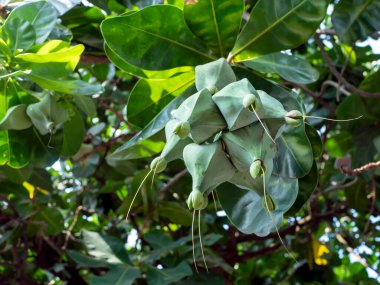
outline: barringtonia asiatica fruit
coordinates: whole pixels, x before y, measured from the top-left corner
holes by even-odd
[[[33,125],[37,128],[41,135],[45,135],[49,133],[54,134],[59,126],[66,122],[69,118],[67,110],[60,106],[60,104],[56,102],[52,95],[46,94],[40,102],[33,104],[29,105],[26,111],[28,115],[32,121]]]
[[[301,125],[303,122],[303,115],[300,111],[296,110],[294,110],[287,112],[285,115],[285,120],[287,124],[293,127],[297,127]]]
[[[244,127],[258,120],[254,112],[249,109],[253,106],[260,111],[261,105],[260,98],[256,94],[256,90],[250,83],[246,78],[228,85],[224,88],[215,94],[212,98],[218,107],[227,123],[228,129],[231,131]]]
[[[192,143],[192,140],[188,137],[187,137],[183,139],[174,133],[175,128],[178,126],[179,121],[175,119],[173,119],[168,122],[165,127],[166,143],[165,147],[162,151],[161,156],[165,158],[167,162],[173,161],[173,160],[182,158],[183,152],[184,147],[190,143]]]
[[[199,91],[205,88],[209,89],[209,91],[213,94],[227,85],[231,83],[236,81],[236,77],[231,67],[228,63],[225,58],[221,58],[217,60],[203,65],[196,66],[195,70],[196,76],[196,82],[195,82],[197,90]]]
[[[277,118],[282,120],[287,112],[284,108],[280,101],[279,101],[265,92],[261,90],[257,90],[256,92],[260,99],[262,106],[262,108],[258,108],[257,113],[261,120],[262,119],[275,119]]]
[[[183,156],[186,167],[191,175],[193,183],[192,189],[201,191],[203,193],[207,193],[212,190],[220,184],[231,179],[236,171],[232,164],[230,162],[222,148],[222,142],[218,141],[210,144],[199,145],[194,143],[187,145],[184,149]]]
[[[198,144],[202,143],[217,133],[226,128],[226,123],[212,99],[212,96],[208,89],[205,88],[185,100],[174,113],[173,117],[179,121],[184,123],[185,122],[189,123],[190,127],[190,137],[194,142]]]
[[[238,171],[248,171],[252,164],[256,159],[260,159],[265,162],[274,158],[276,150],[275,146],[259,122],[255,122],[255,123],[232,132],[224,132],[222,138],[222,139],[226,145],[227,152],[229,153],[232,163]]]

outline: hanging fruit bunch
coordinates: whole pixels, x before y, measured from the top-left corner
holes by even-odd
[[[233,70],[224,58],[216,61],[196,67],[196,87],[198,92],[189,97],[173,112],[171,120],[165,126],[166,144],[160,156],[156,157],[151,164],[151,171],[158,173],[164,171],[168,163],[177,159],[183,159],[186,167],[192,178],[192,191],[189,195],[187,202],[189,209],[198,210],[204,209],[207,205],[208,195],[223,183],[228,182],[246,191],[254,193],[262,202],[257,205],[264,210],[251,218],[253,223],[269,213],[272,220],[269,225],[254,231],[259,235],[265,235],[276,228],[277,223],[281,222],[283,214],[290,208],[296,199],[298,190],[298,182],[296,178],[281,177],[274,170],[274,163],[279,151],[276,141],[286,128],[295,128],[303,124],[303,114],[297,110],[286,110],[281,102],[264,91],[258,90],[246,79],[237,81]],[[291,185],[291,189],[279,187],[286,180],[286,185]],[[210,78],[207,74],[219,74]]]

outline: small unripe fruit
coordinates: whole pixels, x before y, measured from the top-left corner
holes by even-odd
[[[262,172],[262,164],[261,160],[257,159],[251,164],[249,171],[252,178],[255,179],[260,176],[261,176]]]
[[[156,172],[157,173],[159,173],[165,170],[167,165],[167,161],[162,157],[158,157],[154,159],[153,160],[150,165],[150,169]]]
[[[187,204],[189,209],[199,210],[203,209],[207,206],[207,202],[203,195],[199,190],[195,189],[190,194],[187,200]]]
[[[46,128],[47,128],[50,134],[54,134],[56,131],[56,127],[54,122],[50,122],[46,124]]]
[[[251,105],[256,106],[257,99],[255,95],[253,94],[248,94],[243,97],[243,105],[245,108],[249,108]]]
[[[173,131],[173,133],[177,135],[182,139],[183,139],[187,138],[190,132],[190,124],[187,122],[179,122],[175,127]]]
[[[292,110],[285,114],[285,119],[286,123],[293,127],[297,127],[301,124],[303,120],[303,116],[301,112],[297,110]]]
[[[207,87],[207,88],[211,94],[212,95],[213,95],[218,92],[218,90],[216,86],[211,86]]]

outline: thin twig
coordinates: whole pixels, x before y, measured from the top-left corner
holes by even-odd
[[[74,216],[72,224],[71,224],[66,233],[66,235],[64,243],[62,247],[61,246],[62,250],[66,250],[68,243],[69,239],[72,235],[72,232],[77,222],[79,213],[83,208],[83,206],[78,206],[76,210]]]
[[[361,173],[369,170],[373,168],[380,167],[380,161],[376,161],[378,162],[371,162],[358,168],[351,170],[350,170],[345,167],[341,167],[341,171],[345,174],[349,176],[354,176]]]
[[[318,34],[315,34],[315,40],[321,51],[323,57],[331,73],[336,77],[338,81],[342,83],[349,92],[354,93],[362,97],[372,98],[376,98],[380,97],[380,92],[368,92],[357,88],[348,82],[340,73],[335,67],[334,63],[333,62],[326,51],[321,39],[320,38]]]
[[[175,175],[172,179],[170,179],[166,185],[159,190],[160,195],[164,194],[166,192],[174,185],[178,182],[185,176],[189,173],[188,172],[187,169],[185,169]]]

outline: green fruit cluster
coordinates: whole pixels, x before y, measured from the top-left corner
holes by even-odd
[[[282,133],[284,126],[296,127],[303,123],[303,114],[296,110],[287,111],[280,101],[261,90],[257,90],[246,78],[236,82],[236,77],[230,65],[223,58],[216,61],[196,68],[196,86],[199,91],[186,99],[173,114],[173,118],[166,124],[165,130],[167,142],[160,156],[152,160],[151,169],[158,173],[165,170],[167,163],[176,159],[183,159],[187,169],[191,175],[193,180],[192,191],[188,200],[189,209],[202,210],[207,204],[207,195],[219,185],[227,181],[245,189],[252,190],[263,189],[256,184],[262,184],[264,178],[268,184],[273,171],[273,161],[277,152],[275,140]],[[274,201],[267,195],[271,210],[275,209]],[[277,123],[268,126],[268,121]],[[264,197],[265,193],[258,193]]]

